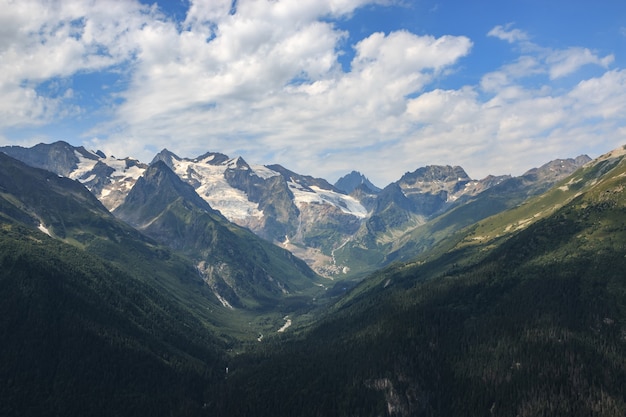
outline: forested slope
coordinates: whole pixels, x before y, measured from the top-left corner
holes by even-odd
[[[0,415],[7,416],[120,416],[129,415],[198,415],[205,401],[203,388],[209,380],[223,376],[224,368],[222,360],[225,344],[214,337],[194,315],[159,291],[126,272],[80,250],[52,239],[43,234],[3,223],[0,229],[0,375]]]
[[[377,273],[348,295],[324,321],[302,332],[299,340],[278,340],[234,361],[232,374],[223,388],[229,397],[223,411],[229,415],[296,415],[509,416],[626,416],[626,204],[623,154],[599,160],[558,185],[554,193],[520,208],[486,220],[457,235],[430,256]]]

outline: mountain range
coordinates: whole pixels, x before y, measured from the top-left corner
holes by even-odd
[[[224,154],[209,152],[195,158],[182,158],[165,149],[156,155],[150,165],[161,160],[183,181],[192,186],[198,195],[230,222],[249,229],[262,238],[283,247],[305,261],[320,275],[334,279],[357,277],[397,260],[407,260],[415,248],[435,241],[411,238],[419,228],[433,218],[453,209],[496,185],[524,198],[541,192],[588,161],[588,156],[553,161],[541,167],[532,169],[520,177],[489,176],[481,180],[473,180],[459,166],[427,166],[407,173],[381,190],[360,173],[354,172],[340,178],[334,186],[324,179],[298,174],[279,165],[250,165],[240,157],[231,158]],[[149,166],[132,158],[118,159],[98,151],[89,151],[81,147],[73,147],[64,141],[51,144],[40,144],[30,148],[0,146],[0,151],[31,165],[80,181],[112,212],[120,205]],[[514,198],[501,198],[501,203],[482,213],[489,215],[520,202]],[[401,245],[411,248],[405,251]]]
[[[586,156],[553,161],[517,177],[504,176],[473,180],[458,166],[426,166],[376,191],[359,172],[336,185],[274,165],[257,166],[213,152],[194,159],[180,158],[165,149],[148,165],[129,158],[121,160],[59,142],[30,148],[4,147],[0,153],[0,368],[0,415],[85,415],[372,416],[536,416],[617,416],[626,414],[626,283],[623,272],[626,268],[626,146],[591,160]],[[332,259],[321,268],[312,257],[301,261],[296,255],[314,253]],[[266,234],[281,228],[287,233],[281,240]],[[234,212],[245,213],[239,225],[230,218]],[[327,274],[316,275],[310,265]]]

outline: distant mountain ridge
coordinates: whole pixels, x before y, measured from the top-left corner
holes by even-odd
[[[233,223],[248,228],[259,236],[287,249],[305,261],[319,273],[328,277],[338,277],[381,266],[397,257],[399,245],[403,243],[411,231],[456,207],[476,198],[482,193],[512,179],[508,176],[489,176],[481,180],[474,180],[459,166],[426,166],[405,174],[397,181],[380,190],[362,174],[353,172],[342,178],[334,185],[323,179],[296,173],[280,165],[251,165],[240,157],[231,158],[219,152],[208,152],[195,158],[181,158],[165,148],[153,158],[152,164],[161,161],[193,188],[203,200]],[[110,210],[116,210],[149,166],[132,158],[118,159],[61,142],[40,144],[30,148],[0,147],[1,151],[28,163],[80,181]],[[589,160],[585,155],[575,159],[557,160],[524,174],[520,183],[533,184],[534,193],[545,189]],[[525,198],[532,193],[512,187]]]

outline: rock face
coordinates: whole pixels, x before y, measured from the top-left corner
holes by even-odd
[[[80,162],[83,158],[96,161],[100,158],[98,156],[87,151],[82,147],[74,147],[64,141],[60,141],[52,144],[45,144],[41,143],[30,148],[26,148],[15,146],[0,147],[0,151],[31,166],[43,169],[68,177],[77,170]]]
[[[16,146],[0,147],[0,151],[31,166],[47,170],[66,177],[80,181],[110,210],[121,204],[137,179],[148,166],[132,158],[117,159],[111,156],[107,157],[100,151],[94,152],[88,151],[81,147],[74,147],[65,142],[60,141],[52,144],[40,144],[30,148],[24,148]]]
[[[283,298],[314,287],[317,277],[305,263],[288,252],[258,237],[251,232],[230,222],[197,194],[194,188],[173,172],[163,160],[156,160],[137,181],[123,203],[114,210],[114,214],[159,242],[185,254],[195,262],[198,270],[217,298],[227,307],[254,309],[276,304]]]
[[[538,168],[533,168],[524,173],[522,177],[532,181],[546,183],[553,183],[568,175],[580,167],[591,161],[591,158],[586,155],[581,155],[576,158],[560,159],[554,160],[547,163]]]

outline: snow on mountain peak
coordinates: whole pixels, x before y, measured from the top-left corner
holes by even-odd
[[[263,179],[267,179],[280,175],[279,173],[270,169],[263,165],[252,165],[251,167],[254,173],[254,174]]]
[[[209,155],[198,163],[192,160],[184,159],[173,162],[173,170],[182,178],[190,182],[197,184],[196,191],[212,208],[219,211],[228,219],[235,222],[243,220],[250,217],[259,218],[263,217],[263,212],[258,209],[256,203],[249,201],[247,196],[243,191],[233,188],[228,183],[224,175],[226,169],[230,168],[237,162],[232,159],[218,165],[213,165],[208,163],[207,159],[214,160]]]

